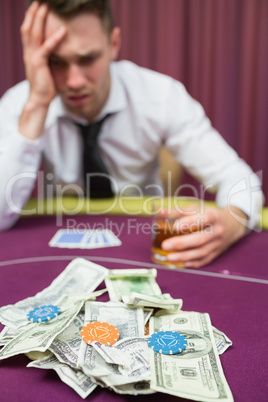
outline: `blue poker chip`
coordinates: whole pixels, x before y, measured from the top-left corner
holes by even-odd
[[[60,314],[60,309],[58,306],[50,305],[46,305],[44,306],[38,307],[30,311],[27,315],[29,321],[34,322],[43,322],[48,321],[54,318],[58,315]]]
[[[159,331],[152,334],[148,339],[148,345],[156,352],[164,354],[177,354],[182,352],[186,348],[187,342],[186,338],[178,332],[174,331]]]

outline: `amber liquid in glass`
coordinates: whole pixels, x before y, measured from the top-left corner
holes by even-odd
[[[165,251],[161,249],[161,245],[164,240],[179,234],[178,232],[174,230],[174,225],[175,219],[161,218],[157,218],[154,223],[152,227],[152,259],[155,263],[168,266],[177,265],[167,261],[167,256],[168,252],[169,253],[173,251]]]
[[[172,250],[166,251],[161,248],[161,245],[164,240],[169,238],[183,234],[188,234],[192,231],[185,231],[182,233],[178,232],[174,227],[174,222],[175,224],[176,219],[164,218],[157,218],[154,223],[152,227],[152,259],[155,263],[171,267],[182,267],[185,265],[181,262],[171,262],[167,260],[167,254],[178,251],[176,250]]]

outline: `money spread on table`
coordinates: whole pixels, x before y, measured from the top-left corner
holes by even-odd
[[[224,375],[219,357],[232,343],[226,335],[211,325],[209,314],[182,310],[183,301],[161,291],[156,281],[157,269],[119,269],[110,270],[82,258],[75,258],[65,269],[46,289],[13,305],[8,305],[0,308],[0,322],[5,326],[0,335],[0,359],[4,359],[20,354],[25,354],[32,360],[27,367],[55,370],[62,381],[75,390],[82,398],[86,398],[97,386],[106,387],[119,394],[139,395],[160,392],[192,400],[232,402],[233,397]],[[181,334],[188,341],[185,349],[180,353],[171,355],[156,352],[148,344],[148,337],[160,331],[173,331]],[[82,340],[81,331],[86,325],[94,322],[105,323],[119,331],[119,339],[112,345],[102,343],[101,338],[89,344]],[[41,306],[45,306],[45,311],[50,311],[55,304],[61,313],[54,314],[52,320],[33,322],[27,316],[31,311],[38,312]],[[95,300],[108,290],[110,301],[104,302]],[[96,291],[97,287],[104,281],[106,288]]]

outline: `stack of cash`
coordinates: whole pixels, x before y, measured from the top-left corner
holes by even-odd
[[[232,395],[223,373],[219,357],[232,343],[223,333],[212,327],[209,314],[182,311],[182,299],[172,299],[171,294],[163,294],[156,281],[157,270],[153,269],[128,269],[110,270],[81,258],[75,258],[48,288],[35,295],[12,305],[0,307],[0,322],[5,325],[0,335],[0,360],[19,354],[25,354],[32,360],[27,367],[55,370],[62,381],[74,389],[82,398],[86,398],[97,386],[106,387],[120,394],[129,394],[134,395],[161,392],[189,399],[203,401],[233,401]],[[148,345],[148,336],[154,332],[172,330],[181,333],[187,340],[187,347],[181,354],[167,355],[155,352]],[[119,340],[111,346],[95,341],[90,345],[83,341],[80,334],[82,326],[95,321],[106,322],[115,326],[120,332]],[[31,310],[41,306],[53,304],[59,306],[61,313],[49,321],[34,323],[28,320],[27,315]],[[97,297],[108,290],[110,301],[106,302],[95,301]],[[95,291],[104,279],[107,288]]]

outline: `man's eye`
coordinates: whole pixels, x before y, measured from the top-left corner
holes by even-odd
[[[50,59],[49,61],[49,65],[52,67],[60,67],[64,66],[64,62],[60,60],[54,59]]]
[[[84,65],[91,64],[98,58],[95,56],[87,56],[89,57],[84,57],[80,60],[79,64]]]

